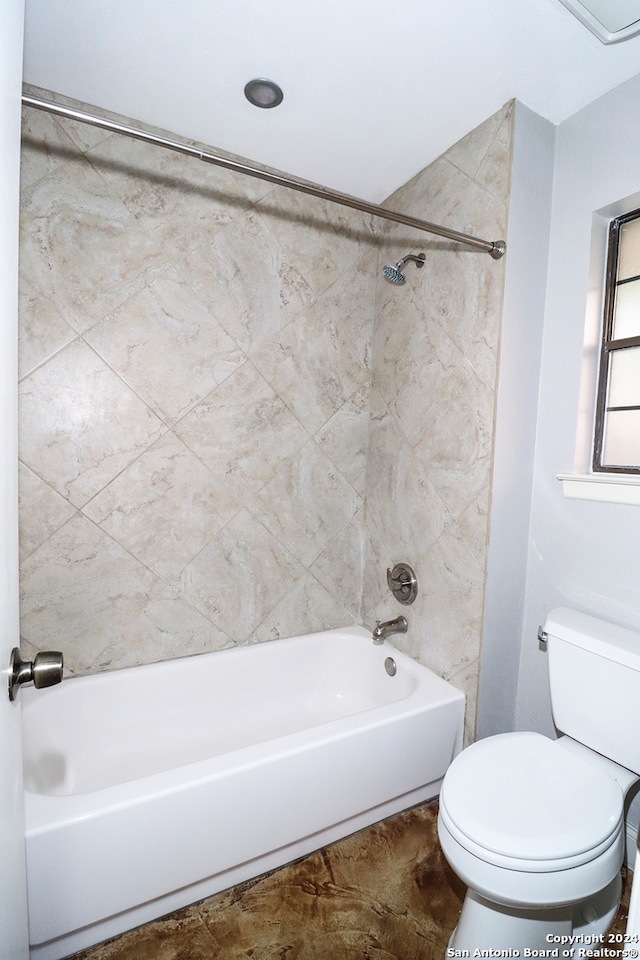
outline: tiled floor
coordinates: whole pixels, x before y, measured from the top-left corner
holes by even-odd
[[[437,807],[435,803],[413,809],[334,844],[298,862],[126,934],[107,943],[75,955],[74,960],[278,960],[442,960],[462,903],[464,888],[450,870],[439,850],[436,825]],[[629,896],[625,896],[614,930],[623,933]]]

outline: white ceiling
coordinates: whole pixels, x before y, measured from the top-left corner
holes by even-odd
[[[278,0],[74,0],[26,0],[25,81],[93,104],[377,203],[513,97],[556,124],[640,70],[640,37],[608,46],[601,43],[557,0]],[[283,104],[271,111],[251,107],[242,94],[247,80],[265,76],[278,82],[285,92]]]

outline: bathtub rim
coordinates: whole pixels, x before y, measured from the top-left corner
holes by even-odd
[[[391,656],[418,679],[416,686],[406,697],[242,747],[233,751],[175,766],[89,791],[65,794],[44,793],[25,788],[26,836],[51,828],[56,824],[89,817],[95,812],[98,795],[113,808],[133,805],[150,792],[163,794],[184,788],[185,778],[191,783],[222,777],[229,772],[229,758],[234,757],[233,769],[241,770],[245,767],[267,763],[275,755],[279,756],[302,751],[309,743],[338,741],[363,728],[363,718],[368,717],[367,727],[381,727],[397,718],[412,716],[428,708],[434,709],[447,703],[466,698],[462,691],[385,640],[382,645],[376,645],[377,656]],[[348,627],[275,641],[279,645],[288,641],[299,642],[329,634],[352,636],[356,638],[370,638],[371,634],[363,627]],[[176,659],[180,664],[198,657],[214,658],[222,654],[235,654],[235,648]],[[126,671],[151,670],[156,667],[171,668],[174,660],[121,669]],[[108,673],[69,679],[74,681],[112,675]],[[237,649],[249,654],[259,644]],[[50,819],[57,809],[58,815]]]

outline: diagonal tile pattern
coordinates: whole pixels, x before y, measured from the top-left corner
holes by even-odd
[[[278,190],[117,136],[84,132],[78,124],[25,110],[22,213],[21,447],[23,642],[32,649],[56,636],[70,673],[115,667],[356,622],[360,604],[362,552],[357,555],[347,591],[334,596],[332,577],[316,578],[310,568],[338,543],[363,541],[347,532],[362,525],[365,486],[371,311],[358,312],[365,285],[373,304],[376,239],[367,217],[338,218],[321,203],[285,202]],[[364,276],[354,288],[337,282],[348,272]]]
[[[89,672],[395,616],[398,607],[387,591],[385,569],[400,560],[412,562],[421,584],[403,649],[464,688],[469,700],[467,737],[473,736],[486,554],[496,378],[504,264],[425,235],[419,241],[428,258],[399,289],[383,282],[380,265],[397,260],[417,242],[405,228],[374,223],[368,216],[38,111],[25,109],[22,196],[20,410],[23,642],[32,651],[55,638],[70,672]],[[513,115],[509,104],[398,191],[389,205],[481,235],[501,236],[506,232]]]
[[[174,423],[201,401],[244,362],[245,356],[220,325],[213,322],[210,313],[177,272],[170,269],[85,333],[85,339],[112,369],[168,424]],[[171,378],[166,375],[167,355],[171,356]]]
[[[183,570],[236,513],[237,505],[211,472],[173,433],[168,432],[150,446],[120,474],[87,504],[84,510],[85,515],[148,567],[153,573],[169,582]],[[183,493],[179,500],[174,496],[177,488]]]
[[[398,615],[386,586],[385,569],[398,561],[409,561],[417,572],[420,588],[410,615],[419,628],[393,640],[399,647],[459,686],[467,693],[467,741],[474,739],[489,515],[504,262],[494,270],[482,259],[448,243],[421,241],[411,250],[398,248],[395,229],[384,229],[380,248],[388,264],[398,259],[398,252],[426,253],[425,266],[419,270],[408,264],[406,285],[379,287],[372,346],[371,431],[367,476],[366,575],[364,581],[363,612],[369,622]],[[438,222],[456,224],[462,229],[483,223],[483,236],[503,236],[507,233],[513,112],[508,104],[389,198],[389,206],[410,213],[427,197],[430,216]]]

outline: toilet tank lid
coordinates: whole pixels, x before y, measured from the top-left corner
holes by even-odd
[[[640,672],[640,633],[566,607],[559,607],[549,612],[543,629],[549,636],[558,638],[573,644],[609,660],[616,662]]]

